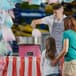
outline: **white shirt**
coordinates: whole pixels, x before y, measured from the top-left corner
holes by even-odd
[[[63,19],[64,18],[67,16],[64,15],[63,17],[60,21],[58,21],[56,17],[54,16],[56,15],[49,15],[51,16],[47,16],[43,18],[42,17],[42,22],[40,23],[45,24],[47,24],[49,27],[49,31],[51,34],[53,23],[54,22],[61,22]]]
[[[45,76],[51,74],[58,74],[59,73],[59,69],[58,65],[54,66],[51,66],[51,60],[46,58],[45,55],[46,50],[45,49],[42,53],[41,60],[41,72],[42,76]]]
[[[55,39],[56,43],[57,52],[59,53],[61,51],[62,47],[62,43],[63,35],[64,27],[64,23],[63,19],[67,16],[64,15],[61,20],[59,20],[54,16],[56,15],[53,15],[49,16],[42,18],[42,22],[43,24],[47,24],[49,28],[50,36],[51,36]]]

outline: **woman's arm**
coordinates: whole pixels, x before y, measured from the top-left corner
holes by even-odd
[[[65,55],[68,51],[69,43],[69,39],[64,39],[63,49],[62,50],[58,56],[52,61],[52,65],[56,65],[57,62],[64,56],[65,56]]]

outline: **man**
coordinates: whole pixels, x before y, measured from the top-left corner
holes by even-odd
[[[58,54],[59,52],[62,48],[62,37],[64,29],[64,20],[63,22],[64,17],[65,17],[63,13],[64,11],[64,9],[62,5],[58,3],[56,3],[53,7],[54,11],[53,9],[53,15],[45,17],[41,19],[33,20],[31,24],[31,25],[34,29],[36,26],[36,24],[47,24],[49,27],[50,36],[54,37],[56,41],[56,46]]]

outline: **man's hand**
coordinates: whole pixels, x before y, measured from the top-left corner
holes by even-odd
[[[37,23],[38,24],[41,24],[42,22],[42,20],[40,19],[36,19],[38,20],[33,20],[31,24],[32,28],[36,28]]]
[[[34,19],[31,24],[32,28],[36,28],[36,21]]]

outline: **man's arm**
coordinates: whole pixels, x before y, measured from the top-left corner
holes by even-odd
[[[49,22],[49,20],[50,22],[53,17],[51,16],[47,16],[40,19],[34,20],[33,20],[31,24],[32,27],[35,28],[37,24],[47,24],[48,26]]]
[[[33,20],[31,24],[32,28],[36,28],[37,23],[38,24],[41,24],[42,23],[42,19],[36,19],[38,20]]]

